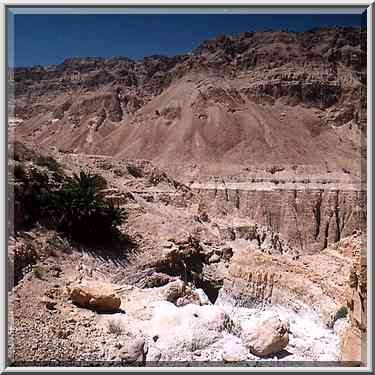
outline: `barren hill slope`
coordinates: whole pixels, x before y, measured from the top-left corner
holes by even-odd
[[[152,56],[139,61],[133,61],[127,58],[111,58],[67,59],[63,64],[45,67],[17,68],[10,84],[16,95],[11,104],[17,119],[16,137],[46,148],[53,146],[68,151],[136,158],[150,159],[164,165],[195,163],[217,170],[231,170],[255,164],[274,165],[278,163],[324,166],[327,162],[333,170],[349,169],[353,174],[360,174],[360,157],[364,155],[365,129],[366,56],[364,31],[358,28],[323,28],[301,33],[287,32],[252,32],[229,36],[221,36],[205,42],[189,54],[174,57]]]

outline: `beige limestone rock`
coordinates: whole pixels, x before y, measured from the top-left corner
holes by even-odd
[[[288,345],[289,341],[289,324],[287,321],[283,321],[277,317],[266,319],[257,323],[252,331],[244,330],[243,333],[243,337],[250,352],[256,356],[263,357],[278,353]]]
[[[136,338],[128,337],[123,343],[122,341],[123,346],[120,350],[118,354],[119,359],[124,362],[129,364],[136,362],[140,364],[144,362],[146,358],[147,350],[144,339],[140,338]]]
[[[228,363],[237,362],[246,360],[248,352],[246,348],[241,344],[233,342],[229,342],[223,346],[223,360]]]
[[[120,297],[116,294],[111,285],[104,283],[91,283],[86,285],[76,285],[70,289],[70,297],[73,303],[77,304],[78,306],[93,309],[102,312],[114,312],[118,311],[121,305],[121,301]]]

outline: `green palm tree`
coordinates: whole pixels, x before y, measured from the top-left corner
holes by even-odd
[[[61,190],[57,193],[57,198],[54,204],[57,209],[57,224],[59,229],[67,233],[76,239],[87,240],[105,240],[112,236],[116,230],[117,226],[122,224],[126,219],[125,210],[115,207],[104,199],[103,190],[107,185],[105,179],[99,175],[89,173],[82,170],[79,175],[75,174],[63,185]]]

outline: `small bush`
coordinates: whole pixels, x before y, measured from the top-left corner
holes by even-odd
[[[115,336],[120,336],[123,332],[123,328],[120,322],[116,320],[110,320],[108,323],[108,333],[113,334],[117,335]]]
[[[25,181],[25,187],[24,192],[22,196],[22,203],[24,208],[25,214],[25,225],[30,226],[34,224],[38,221],[45,216],[45,209],[49,204],[51,197],[48,175],[43,172],[41,172],[36,169],[32,169],[29,176]]]
[[[337,321],[338,319],[342,319],[347,317],[348,313],[348,308],[346,306],[342,306],[336,313],[334,320]]]
[[[67,178],[63,175],[60,183],[45,172],[34,168],[29,171],[21,198],[25,213],[25,226],[30,227],[38,222],[45,226],[62,232],[72,239],[83,242],[105,242],[119,236],[118,226],[124,223],[126,219],[125,210],[113,206],[110,202],[106,201],[102,190],[107,187],[106,181],[102,176],[88,173],[81,171],[79,175]]]
[[[45,272],[44,268],[42,266],[38,265],[33,265],[32,268],[32,272],[35,277],[39,279],[43,279]]]

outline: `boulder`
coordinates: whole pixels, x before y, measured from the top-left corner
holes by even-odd
[[[264,357],[276,354],[284,349],[289,344],[289,322],[281,320],[277,317],[272,317],[267,319],[261,320],[255,323],[251,329],[248,328],[243,330],[242,335],[244,342],[251,353],[260,357]]]
[[[227,342],[223,345],[223,357],[224,362],[230,363],[233,362],[238,362],[243,361],[247,359],[248,351],[241,343],[232,340]]]
[[[178,307],[169,302],[161,302],[155,309],[147,331],[147,333],[152,341],[154,346],[162,352],[162,361],[172,357],[179,351],[188,351],[192,352],[206,347],[221,338],[229,317],[222,309],[212,305],[201,306],[193,304],[186,305],[182,307]]]
[[[189,287],[185,289],[185,293],[182,297],[178,298],[175,304],[178,306],[182,306],[190,304],[204,305],[208,305],[211,304],[211,303],[208,297],[202,289],[196,289],[192,290]]]
[[[162,288],[162,294],[165,300],[174,303],[176,303],[178,299],[184,296],[185,294],[186,284],[181,280],[177,280],[168,284]]]
[[[114,291],[111,285],[104,283],[97,283],[90,285],[78,285],[71,288],[70,293],[70,297],[73,303],[81,307],[92,309],[101,312],[118,312],[120,308],[121,304],[121,300]]]
[[[122,343],[123,347],[119,350],[118,355],[119,360],[128,364],[132,364],[137,363],[142,364],[146,361],[147,348],[144,339],[138,338],[129,337]]]

